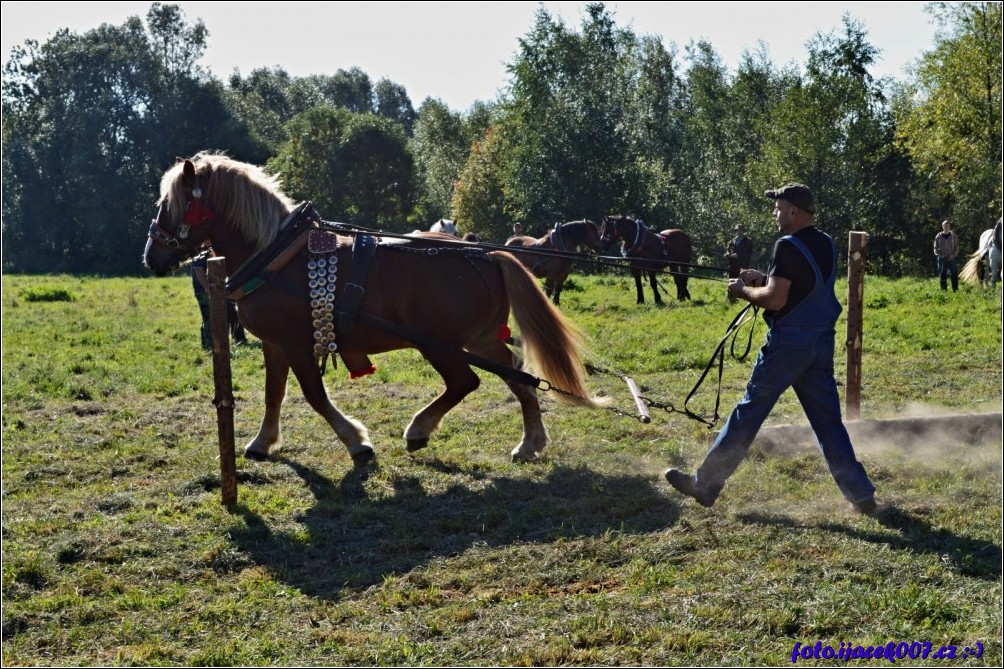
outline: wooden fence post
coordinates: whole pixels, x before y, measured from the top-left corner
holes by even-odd
[[[860,414],[862,367],[863,299],[867,233],[851,231],[849,235],[848,268],[847,329],[846,347],[847,367],[847,375],[845,405],[846,418],[853,420],[858,419]]]
[[[225,258],[210,258],[207,270],[209,288],[215,394],[213,402],[216,408],[217,414],[221,477],[222,504],[231,509],[237,502],[237,493],[233,415],[234,405],[230,359],[230,345],[229,322],[226,298],[226,271]]]

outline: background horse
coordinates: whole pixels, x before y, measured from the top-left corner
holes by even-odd
[[[376,457],[366,429],[359,421],[344,415],[327,399],[314,342],[320,331],[317,303],[333,299],[343,303],[348,278],[360,294],[358,320],[349,330],[340,325],[331,332],[339,355],[354,376],[373,372],[368,355],[403,348],[416,348],[444,379],[446,390],[414,415],[404,434],[409,451],[424,447],[446,413],[481,383],[459,351],[463,348],[503,368],[517,368],[516,358],[503,342],[510,308],[520,331],[527,366],[567,393],[556,393],[556,400],[584,406],[596,406],[586,393],[578,332],[549,302],[534,279],[510,253],[450,245],[442,234],[420,233],[418,238],[377,244],[363,278],[357,280],[350,238],[320,233],[333,252],[322,266],[313,250],[313,238],[300,250],[282,255],[290,261],[280,268],[270,266],[271,279],[262,287],[237,297],[239,315],[246,328],[261,340],[265,361],[265,413],[258,433],[244,450],[247,457],[264,457],[282,442],[279,421],[289,369],[294,373],[309,404],[328,422],[359,467]],[[231,279],[255,253],[270,246],[294,205],[279,189],[278,181],[257,167],[212,154],[200,154],[169,169],[162,178],[160,206],[144,252],[144,264],[157,276],[166,275],[206,243],[227,260]],[[548,440],[536,394],[531,386],[504,379],[519,402],[524,422],[523,441],[511,452],[514,460],[534,460]],[[405,339],[401,327],[423,334],[424,345]],[[398,327],[398,332],[373,325],[372,316]],[[327,286],[318,287],[317,274],[326,274]]]
[[[968,283],[989,283],[993,289],[1001,278],[1002,260],[1002,252],[1000,247],[994,243],[995,229],[988,229],[981,234],[978,249],[970,257],[959,276]],[[985,266],[981,277],[981,265]]]
[[[446,219],[441,219],[430,227],[430,232],[443,233],[458,237],[458,230],[455,221]]]
[[[585,250],[599,251],[601,247],[599,231],[595,223],[587,220],[580,220],[557,225],[540,238],[520,235],[511,237],[505,242],[506,246],[514,247],[515,254],[526,267],[537,277],[545,279],[545,292],[556,304],[560,304],[560,294],[573,265],[573,259],[556,255],[547,255],[547,252],[581,253]],[[519,253],[515,248],[523,248],[532,251],[543,251],[546,253]]]
[[[641,277],[643,271],[647,271],[656,304],[662,304],[657,282],[656,273],[668,266],[673,275],[677,290],[677,299],[683,301],[691,298],[687,285],[692,254],[691,240],[686,233],[678,229],[665,230],[657,234],[649,230],[640,219],[636,220],[624,216],[604,217],[601,230],[601,241],[605,250],[618,240],[622,241],[622,256],[631,259],[630,269],[635,281],[638,304],[644,304],[644,295]]]

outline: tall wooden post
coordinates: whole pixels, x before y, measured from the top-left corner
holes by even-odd
[[[210,258],[207,271],[209,289],[215,395],[213,402],[217,411],[221,480],[222,503],[230,509],[236,504],[237,496],[234,425],[233,418],[234,405],[230,359],[230,346],[229,323],[226,299],[226,273],[225,258]]]
[[[851,231],[849,235],[848,268],[847,335],[846,341],[847,373],[845,404],[845,414],[848,419],[858,419],[860,415],[862,368],[863,300],[867,233]]]

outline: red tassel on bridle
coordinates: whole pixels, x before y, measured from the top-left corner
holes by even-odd
[[[199,226],[211,221],[215,220],[216,216],[214,212],[205,205],[200,197],[194,197],[188,205],[184,214],[183,223],[190,226]]]
[[[505,324],[501,324],[496,335],[498,340],[502,341],[506,341],[512,338],[512,334],[510,328]]]

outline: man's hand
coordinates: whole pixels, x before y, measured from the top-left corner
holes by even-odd
[[[754,287],[760,287],[766,285],[766,275],[759,271],[754,269],[742,269],[739,274],[739,279],[746,285]]]
[[[747,287],[741,278],[733,278],[729,280],[727,289],[729,294],[734,297],[745,298],[744,291]]]

